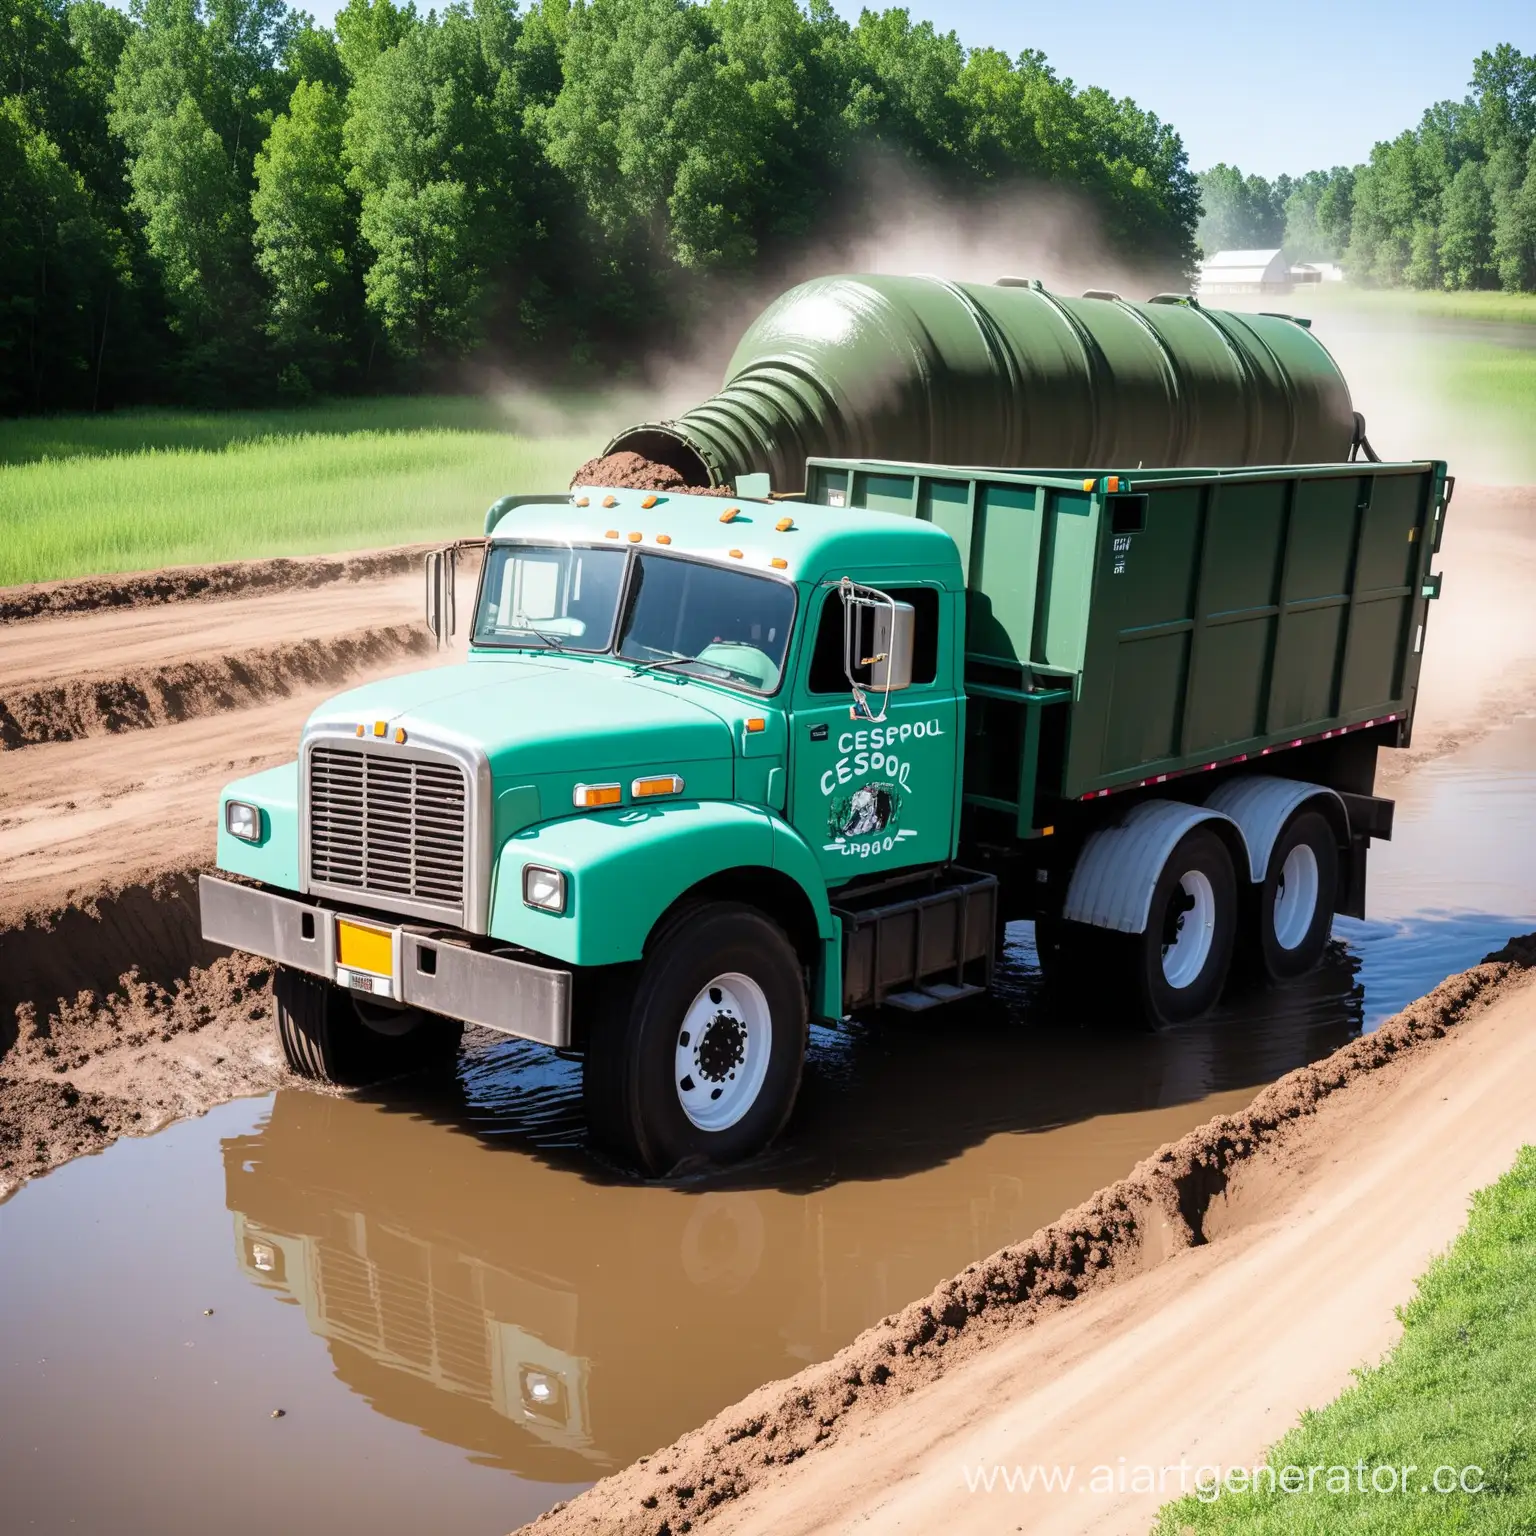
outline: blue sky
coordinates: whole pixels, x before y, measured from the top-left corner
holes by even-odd
[[[908,0],[913,16],[956,31],[967,46],[993,45],[1014,53],[1029,47],[1041,49],[1061,75],[1132,97],[1179,129],[1196,170],[1221,160],[1267,176],[1363,160],[1374,143],[1413,125],[1431,101],[1464,95],[1472,61],[1479,52],[1504,41],[1536,53],[1536,4],[1531,0],[1292,0],[1164,0],[1089,0],[1045,6],[994,0]],[[334,0],[297,0],[327,22],[337,8]],[[856,18],[860,0],[833,0],[842,13]],[[1282,13],[1282,24],[1265,19]]]

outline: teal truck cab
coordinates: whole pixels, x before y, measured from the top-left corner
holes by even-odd
[[[1198,1017],[1219,998],[1235,957],[1282,979],[1318,961],[1335,911],[1363,913],[1366,846],[1391,830],[1391,804],[1372,793],[1377,748],[1406,745],[1448,484],[1443,464],[1344,463],[1262,469],[1040,473],[813,458],[802,498],[774,500],[586,488],[491,508],[466,659],[341,693],[311,716],[294,761],[228,785],[220,800],[217,874],[201,881],[204,936],[274,960],[277,1027],[290,1065],[312,1078],[348,1083],[450,1060],[466,1021],[581,1054],[592,1133],[620,1157],[652,1173],[751,1156],[779,1131],[795,1101],[809,1025],[877,1004],[925,1011],[987,989],[1003,923],[1033,918],[1045,969],[1158,1026]]]

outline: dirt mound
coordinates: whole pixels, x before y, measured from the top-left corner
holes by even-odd
[[[736,494],[729,486],[690,486],[681,473],[672,467],[650,461],[633,452],[623,451],[592,459],[581,465],[572,478],[571,487],[592,486],[672,492],[730,498]]]
[[[364,668],[377,668],[412,655],[425,655],[434,648],[430,635],[417,624],[399,624],[317,639],[255,647],[224,655],[127,670],[121,674],[74,677],[58,684],[0,692],[0,750],[152,727],[253,705],[305,689],[337,684]]]
[[[1205,1222],[1240,1164],[1283,1147],[1289,1129],[1351,1082],[1425,1047],[1460,1021],[1490,1005],[1536,962],[1536,937],[1517,939],[1479,966],[1447,981],[1384,1025],[1312,1066],[1293,1071],[1264,1090],[1239,1114],[1220,1116],[1143,1160],[1131,1173],[1025,1241],[977,1263],[864,1334],[828,1361],[761,1388],[696,1431],[540,1517],[530,1528],[556,1536],[600,1531],[606,1536],[664,1536],[701,1527],[715,1512],[809,1453],[849,1433],[870,1431],[881,1410],[992,1343],[1089,1293],[1157,1264],[1172,1252],[1206,1242]]]
[[[252,594],[265,590],[321,587],[332,583],[373,581],[406,573],[417,566],[430,545],[420,544],[354,554],[305,558],[278,558],[199,566],[173,567],[154,571],[94,577],[0,589],[0,624],[116,607],[131,607]]]
[[[227,954],[200,939],[194,871],[184,871],[150,883],[101,894],[81,907],[30,915],[0,932],[0,1199],[42,1171],[129,1134],[146,1134],[177,1118],[198,1113],[236,1096],[270,1090],[285,1076],[270,1028],[269,964],[253,957]]]

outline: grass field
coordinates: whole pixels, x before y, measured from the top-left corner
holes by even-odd
[[[1278,308],[1293,307],[1297,312],[1322,314],[1337,307],[1351,308],[1367,313],[1424,317],[1439,320],[1459,320],[1503,325],[1528,323],[1536,325],[1536,295],[1493,292],[1456,292],[1397,289],[1361,289],[1344,283],[1297,287]]]
[[[1403,1310],[1404,1338],[1379,1368],[1359,1372],[1356,1384],[1325,1409],[1304,1415],[1301,1423],[1271,1449],[1264,1463],[1280,1477],[1284,1469],[1326,1469],[1313,1478],[1314,1491],[1249,1490],[1186,1498],[1162,1509],[1157,1536],[1404,1536],[1452,1531],[1502,1536],[1536,1530],[1536,1148],[1527,1147],[1506,1177],[1476,1195],[1468,1228],[1420,1280],[1416,1298]],[[1395,1489],[1385,1490],[1389,1467]],[[1397,1471],[1414,1468],[1406,1480]]]
[[[161,411],[0,422],[0,586],[79,575],[264,556],[374,547],[479,532],[485,508],[501,494],[565,489],[576,466],[602,446],[603,431],[583,424],[578,404],[538,435],[510,429],[508,413],[495,402],[465,397],[347,401],[300,410],[244,413]]]

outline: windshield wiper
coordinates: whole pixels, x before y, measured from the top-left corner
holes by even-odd
[[[671,657],[654,659],[649,661],[634,661],[636,673],[684,665],[694,665],[711,669],[726,677],[738,678],[753,684],[758,681],[755,677],[722,664],[697,657],[679,654]]]
[[[513,627],[513,633],[521,633],[535,635],[543,642],[545,646],[558,652],[564,652],[567,648],[559,638],[528,623],[524,623]]]

